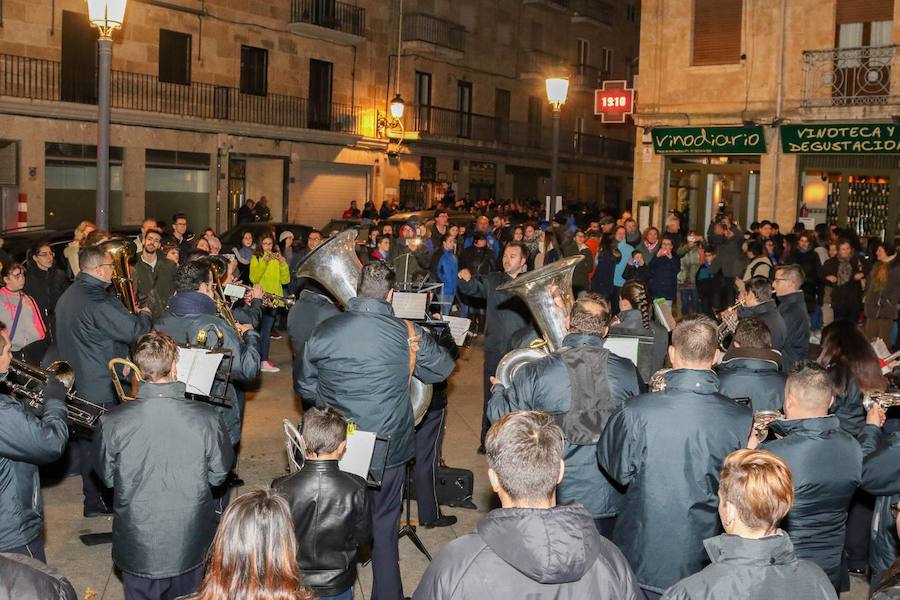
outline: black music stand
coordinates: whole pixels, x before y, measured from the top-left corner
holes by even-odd
[[[413,462],[406,462],[405,471],[404,493],[405,499],[405,519],[401,520],[401,526],[398,533],[398,538],[408,537],[417,549],[430,561],[432,561],[432,557],[417,534],[417,522],[411,518],[411,491],[413,475]]]

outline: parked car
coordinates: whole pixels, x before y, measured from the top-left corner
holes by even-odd
[[[45,242],[49,244],[55,255],[54,259],[57,267],[68,272],[68,264],[63,254],[64,249],[72,240],[74,236],[74,229],[49,229],[42,226],[32,226],[23,228],[0,231],[0,238],[4,240],[3,250],[11,256],[13,260],[23,263],[27,263],[32,247],[39,242]],[[112,237],[136,237],[140,231],[140,225],[112,227],[111,231]]]
[[[276,241],[283,231],[288,230],[294,234],[294,248],[300,248],[305,246],[307,236],[314,228],[307,225],[284,222],[273,222],[258,222],[244,223],[234,226],[221,235],[219,239],[222,243],[222,253],[231,252],[232,248],[239,247],[245,231],[251,231],[255,240],[266,231],[274,228]]]

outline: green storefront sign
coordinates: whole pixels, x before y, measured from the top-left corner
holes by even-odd
[[[765,136],[761,126],[750,127],[702,127],[656,128],[652,130],[654,149],[657,154],[762,154],[766,153]]]
[[[835,154],[900,154],[900,126],[889,124],[829,124],[827,125],[785,125],[781,127],[782,148],[785,153]]]

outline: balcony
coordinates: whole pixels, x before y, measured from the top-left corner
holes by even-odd
[[[365,9],[349,4],[335,0],[291,0],[291,21],[289,27],[292,32],[308,37],[318,39],[324,39],[342,44],[357,45],[365,40]]]
[[[404,15],[402,36],[403,42],[403,48],[412,52],[418,52],[452,60],[464,58],[464,46],[465,28],[460,24],[423,14]]]
[[[552,146],[552,128],[533,123],[521,122],[433,106],[416,105],[408,107],[404,115],[404,127],[407,132],[417,132],[418,140],[443,141],[458,144],[486,145],[500,149],[511,148],[549,153]],[[563,154],[576,158],[611,160],[629,162],[633,160],[633,147],[631,143],[606,137],[568,131],[560,131],[560,149]]]
[[[586,24],[598,27],[612,27],[614,9],[612,4],[606,1],[594,0],[572,0],[571,9],[572,9],[571,22],[574,24]]]
[[[569,11],[569,0],[523,0],[523,5],[530,6],[553,11],[565,13]]]
[[[221,120],[267,126],[306,129],[314,129],[359,134],[359,107],[342,104],[312,102],[305,98],[276,94],[261,96],[241,93],[238,88],[193,82],[189,85],[160,82],[156,76],[113,70],[110,75],[110,104],[113,109],[148,112],[191,118]],[[47,60],[0,54],[0,95],[44,101],[80,104],[96,104],[96,82],[92,77],[65,77],[59,62]]]
[[[892,89],[891,75],[893,64],[898,60],[900,45],[874,47],[840,48],[803,51],[803,89],[800,106],[804,108],[896,105],[900,102],[900,91],[896,88]]]
[[[577,64],[572,66],[572,72],[570,78],[570,85],[574,92],[592,92],[600,86],[601,78],[601,71],[596,67],[585,64]]]
[[[538,50],[527,50],[519,53],[518,58],[517,72],[520,80],[543,80],[552,75],[556,75],[565,74],[568,70],[568,66],[563,58],[555,55]]]

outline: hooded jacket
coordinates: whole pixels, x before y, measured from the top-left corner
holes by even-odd
[[[74,282],[61,296],[55,311],[57,343],[60,359],[69,362],[76,374],[76,387],[80,396],[93,403],[108,404],[116,402],[116,397],[108,368],[108,361],[115,357],[128,357],[129,346],[150,329],[150,316],[144,313],[133,314],[127,310],[121,300],[109,290],[110,284],[81,271],[76,277]]]
[[[12,550],[32,542],[41,535],[43,527],[43,507],[38,466],[51,463],[62,455],[68,439],[68,427],[66,421],[66,409],[62,400],[65,393],[62,383],[54,382],[45,388],[45,401],[43,417],[39,419],[26,409],[24,403],[7,395],[0,395],[0,515],[0,551]]]
[[[447,544],[429,565],[413,596],[413,600],[521,600],[533,598],[565,600],[603,599],[644,600],[634,575],[621,552],[611,543],[599,535],[590,514],[582,506],[574,505],[544,509],[504,508],[492,510],[478,524],[475,533],[463,536]]]
[[[842,575],[841,564],[848,508],[862,477],[862,450],[856,440],[841,429],[837,416],[791,420],[778,420],[770,424],[770,430],[783,438],[761,444],[761,448],[780,456],[791,470],[794,489],[794,504],[781,526],[790,534],[798,557],[810,560],[818,565],[825,571],[835,588],[840,587]]]
[[[666,388],[664,392],[644,394],[628,400],[623,410],[613,416],[601,435],[598,450],[600,466],[620,484],[628,486],[624,506],[619,514],[613,538],[634,569],[642,587],[659,593],[683,578],[700,570],[707,562],[701,540],[720,533],[718,513],[718,482],[725,457],[731,452],[745,446],[751,430],[752,411],[719,393],[718,377],[710,370],[676,369],[666,373]]]
[[[666,600],[752,600],[762,598],[788,598],[808,600],[837,600],[836,594],[822,570],[810,561],[799,559],[795,552],[791,539],[785,532],[758,539],[750,539],[728,534],[724,534],[705,540],[704,545],[712,563],[701,571],[681,581],[668,589],[662,598]]]
[[[525,363],[516,371],[509,388],[498,384],[493,387],[493,394],[487,409],[487,416],[493,422],[509,412],[528,410],[545,411],[556,417],[566,414],[573,406],[573,387],[570,373],[561,357],[562,353],[579,349],[607,355],[607,384],[613,404],[621,409],[627,398],[640,394],[636,369],[629,360],[603,351],[603,337],[570,333],[564,338],[562,349],[536,361]],[[603,473],[597,464],[595,444],[579,445],[567,441],[564,453],[565,467],[564,477],[557,489],[557,499],[560,504],[580,503],[596,518],[610,517],[617,515],[624,497],[623,490]]]
[[[753,411],[770,410],[781,410],[783,406],[786,375],[780,370],[781,358],[776,352],[769,350],[731,347],[716,368],[720,383],[720,393],[732,399],[749,398]]]
[[[778,297],[778,311],[781,315],[785,326],[785,341],[782,349],[783,363],[783,371],[788,374],[796,363],[809,359],[810,321],[802,290],[788,295]]]
[[[301,291],[296,301],[289,311],[287,321],[287,330],[291,343],[293,357],[292,366],[293,383],[295,391],[299,394],[298,382],[305,346],[316,326],[331,317],[340,314],[341,310],[326,296],[308,288]]]
[[[778,310],[775,301],[771,299],[752,306],[742,306],[737,309],[739,319],[745,319],[751,317],[759,317],[765,322],[771,334],[772,345],[772,349],[782,352],[785,344],[786,336],[786,329],[785,322]]]
[[[115,489],[112,552],[113,562],[124,572],[151,579],[174,577],[201,565],[215,533],[218,517],[211,487],[223,483],[234,461],[233,451],[224,422],[212,406],[185,398],[185,384],[176,381],[165,383],[142,383],[136,399],[122,405],[100,418],[100,426],[95,435],[97,470],[105,485]]]
[[[413,416],[409,390],[409,347],[407,326],[404,321],[394,316],[393,309],[386,301],[363,297],[356,297],[350,300],[347,311],[330,318],[317,327],[305,346],[300,375],[297,382],[300,394],[306,402],[335,407],[362,430],[391,437],[385,468],[401,466],[414,455],[413,435]],[[446,380],[456,365],[449,353],[443,349],[421,327],[414,325],[415,333],[420,338],[413,375],[425,384]]]
[[[881,448],[877,448],[878,440],[882,432],[873,426],[866,425],[859,437],[865,456],[863,463],[861,488],[876,497],[874,513],[871,523],[869,553],[869,565],[872,573],[882,573],[889,569],[900,553],[896,532],[896,520],[891,513],[890,507],[900,501],[900,432],[896,432],[889,437]]]

